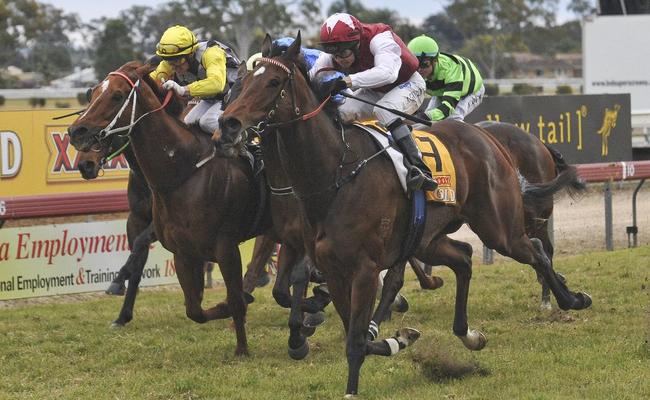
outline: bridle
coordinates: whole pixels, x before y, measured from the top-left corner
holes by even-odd
[[[256,60],[259,65],[262,61],[278,67],[288,74],[288,78],[284,82],[282,87],[274,99],[274,104],[267,114],[265,119],[261,121],[256,125],[245,129],[250,130],[259,136],[265,131],[275,129],[296,123],[302,121],[306,121],[314,117],[319,114],[330,99],[330,94],[325,98],[320,105],[310,112],[302,114],[300,108],[296,106],[296,100],[294,80],[295,78],[295,64],[290,68],[281,62],[275,59],[266,57],[263,57]],[[287,85],[291,94],[292,110],[297,117],[286,121],[276,122],[271,122],[276,113],[281,101],[287,96]]]
[[[331,94],[327,96],[319,106],[309,113],[301,114],[295,102],[296,97],[294,81],[295,77],[295,62],[291,69],[281,62],[275,59],[266,57],[262,57],[257,60],[258,63],[265,62],[278,67],[287,73],[288,77],[284,82],[281,89],[275,97],[273,106],[267,114],[265,119],[261,121],[256,125],[244,129],[246,137],[249,130],[261,138],[261,136],[264,132],[311,119],[321,112],[324,107],[331,98]],[[345,128],[339,120],[339,126],[344,147],[342,158],[337,168],[335,181],[327,187],[321,190],[306,194],[296,192],[292,187],[280,188],[276,189],[277,193],[271,193],[277,195],[285,195],[292,194],[299,199],[305,199],[324,194],[332,191],[336,191],[345,184],[351,181],[370,160],[385,152],[391,146],[388,145],[369,157],[358,162],[351,172],[344,176],[342,176],[343,169],[346,164],[346,155],[352,152],[351,148],[345,137]],[[286,88],[288,84],[291,95],[292,109],[296,117],[289,120],[277,122],[272,122],[281,101],[286,97],[287,93]]]
[[[141,80],[140,78],[134,82],[129,76],[122,72],[118,71],[109,72],[107,76],[118,76],[127,81],[131,88],[130,92],[113,119],[101,130],[97,134],[93,136],[99,147],[105,142],[114,134],[118,134],[118,136],[125,136],[129,138],[120,148],[100,161],[101,166],[119,155],[127,148],[130,143],[130,135],[133,128],[138,122],[148,115],[161,110],[167,106],[170,100],[172,95],[171,91],[167,93],[160,107],[145,113],[135,120],[135,113],[137,105],[137,95]],[[114,128],[120,118],[129,105],[132,102],[131,111],[130,124],[121,127]],[[87,112],[92,106],[92,102],[85,111]],[[128,131],[121,135],[118,133]],[[93,148],[92,151],[100,151]]]
[[[142,80],[140,77],[134,82],[129,76],[120,71],[112,71],[106,76],[119,76],[128,82],[131,87],[129,94],[115,116],[108,125],[101,130],[93,137],[100,146],[104,142],[115,133],[122,137],[128,137],[128,140],[116,151],[100,160],[100,167],[106,163],[119,155],[129,146],[131,139],[130,135],[135,125],[148,115],[155,113],[165,108],[169,103],[173,94],[171,90],[167,92],[160,106],[144,113],[135,120],[135,115],[138,97],[138,89]],[[121,127],[113,128],[122,115],[124,111],[128,106],[132,99],[130,123]],[[212,154],[200,160],[195,166],[199,168],[216,155],[216,149],[213,150]],[[92,104],[88,106],[86,113],[91,108]],[[118,133],[127,131],[124,135]]]

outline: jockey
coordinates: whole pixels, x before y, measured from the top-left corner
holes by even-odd
[[[210,134],[218,128],[218,119],[222,112],[222,100],[232,83],[236,78],[236,71],[239,61],[234,51],[227,46],[214,40],[198,40],[193,32],[184,26],[177,25],[167,29],[163,34],[156,48],[156,54],[163,59],[150,76],[155,80],[161,82],[164,89],[173,90],[179,95],[197,97],[202,100],[185,116],[184,122],[188,125],[198,123],[201,129]]]
[[[320,39],[324,51],[309,72],[312,80],[321,69],[332,67],[348,75],[336,79],[331,86],[333,94],[349,88],[353,90],[355,95],[369,101],[410,114],[415,113],[424,100],[425,82],[417,72],[418,62],[403,42],[392,30],[390,26],[383,24],[363,24],[354,16],[344,13],[336,13],[326,19],[321,28]],[[411,189],[434,190],[437,186],[424,162],[409,129],[398,116],[388,111],[348,98],[339,108],[340,115],[345,122],[376,117],[378,121],[387,128],[408,162],[409,172],[406,185]]]
[[[461,56],[443,53],[439,53],[439,49],[435,40],[425,35],[421,35],[411,40],[408,44],[408,48],[419,60],[419,72],[426,81],[427,93],[432,97],[423,114],[418,114],[418,116],[435,121],[449,118],[463,121],[465,117],[481,103],[485,90],[482,78],[475,64],[467,58]]]

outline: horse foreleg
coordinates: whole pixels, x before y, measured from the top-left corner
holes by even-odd
[[[485,335],[479,331],[470,329],[468,325],[467,316],[467,306],[469,289],[472,273],[472,247],[467,243],[459,241],[443,236],[437,241],[437,245],[431,244],[433,253],[427,253],[433,258],[421,259],[432,264],[441,264],[448,265],[452,270],[456,277],[456,290],[455,309],[453,327],[454,334],[460,338],[467,349],[474,350],[480,350],[484,348],[487,342]]]
[[[126,290],[125,281],[130,279],[134,269],[137,267],[131,259],[133,257],[145,263],[148,257],[149,250],[149,246],[144,247],[140,246],[136,254],[136,242],[140,236],[144,234],[149,235],[149,244],[157,240],[154,232],[152,223],[143,226],[143,221],[134,217],[130,213],[127,225],[127,233],[130,238],[137,232],[137,236],[129,243],[132,250],[130,255],[125,264],[120,269],[117,275],[105,291],[106,294],[113,295],[124,295]]]
[[[368,328],[367,338],[369,341],[373,341],[379,336],[379,327],[381,323],[389,318],[390,308],[403,285],[404,280],[405,262],[401,262],[388,269],[383,279],[383,285],[381,282],[381,272],[378,284],[382,285],[380,301],[373,315]]]
[[[270,235],[261,235],[255,238],[255,243],[251,260],[247,267],[243,283],[243,288],[245,292],[252,293],[256,287],[259,278],[264,271],[267,262],[271,256],[276,242],[274,238]]]
[[[359,264],[359,265],[352,276],[351,291],[349,295],[350,301],[349,328],[347,332],[346,343],[346,352],[348,364],[348,380],[347,384],[346,395],[356,395],[358,391],[359,376],[361,367],[365,359],[367,348],[367,342],[366,335],[370,319],[377,290],[378,280],[378,270],[373,261],[367,258]]]
[[[309,349],[308,341],[302,332],[303,322],[302,302],[309,282],[309,267],[307,263],[307,259],[304,258],[294,266],[291,275],[290,280],[292,288],[291,305],[291,309],[288,323],[290,331],[290,335],[288,341],[288,352],[290,357],[297,360],[302,359],[307,356]]]
[[[125,264],[121,270],[129,271],[130,278],[123,304],[117,319],[112,323],[111,327],[120,327],[131,321],[133,316],[133,310],[142,273],[148,257],[150,244],[156,239],[152,223],[147,228],[138,235],[133,244],[132,250]]]
[[[283,245],[278,256],[278,269],[276,278],[272,293],[274,298],[279,305],[285,308],[291,308],[292,304],[290,290],[291,273],[294,266],[297,261],[297,251],[288,244],[283,244]]]
[[[226,304],[222,303],[206,311],[208,319],[213,319],[222,318],[232,315],[235,327],[237,342],[237,346],[235,351],[235,355],[248,355],[247,339],[245,328],[245,320],[247,304],[245,294],[243,290],[241,267],[241,258],[237,243],[224,243],[219,246],[218,253],[218,264],[226,286],[227,292],[227,299]],[[225,305],[228,311],[226,313]]]

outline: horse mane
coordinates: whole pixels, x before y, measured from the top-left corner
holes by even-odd
[[[133,72],[139,78],[147,84],[151,88],[158,100],[162,103],[166,94],[166,92],[162,90],[161,86],[150,77],[149,74],[154,68],[152,65],[139,62],[140,61],[130,61],[121,66],[118,70],[132,76],[129,73]],[[185,103],[178,95],[174,94],[165,108],[166,112],[177,119],[178,119],[185,107]]]

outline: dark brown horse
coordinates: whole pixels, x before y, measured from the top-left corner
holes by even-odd
[[[222,116],[221,134],[223,142],[238,142],[247,127],[256,127],[264,141],[274,139],[268,148],[276,154],[288,176],[298,199],[304,220],[303,235],[309,254],[325,275],[333,301],[347,334],[346,348],[349,370],[346,394],[357,394],[361,366],[367,354],[391,355],[412,342],[411,331],[403,331],[395,337],[379,342],[366,342],[366,332],[371,317],[379,272],[398,263],[408,227],[409,203],[388,159],[384,157],[369,158],[378,153],[375,143],[358,127],[345,127],[326,114],[318,112],[321,102],[310,88],[305,68],[300,58],[300,34],[295,41],[283,55],[261,60],[254,72],[245,76],[241,95],[231,103]],[[557,277],[540,241],[527,237],[523,218],[524,209],[520,184],[516,171],[508,155],[495,139],[478,127],[454,121],[445,121],[435,125],[435,133],[450,149],[457,176],[457,201],[455,205],[428,204],[425,233],[414,255],[426,263],[434,261],[440,238],[466,222],[488,246],[520,262],[531,265],[545,277],[562,309],[583,309],[592,303],[587,295],[570,291]],[[467,327],[466,307],[471,268],[461,260],[449,260],[457,276],[456,316],[453,330],[469,348],[480,349],[485,345],[485,336]],[[524,187],[526,196],[552,193],[562,180],[557,178],[549,185]],[[269,56],[272,40],[267,34],[263,46],[263,55]],[[452,246],[451,250],[458,259],[466,257],[463,247]],[[276,136],[266,136],[275,130]]]
[[[484,121],[476,124],[488,132],[507,150],[519,173],[529,182],[534,184],[548,182],[552,180],[562,172],[575,178],[566,181],[564,188],[573,196],[587,189],[585,184],[578,178],[574,167],[568,165],[560,153],[544,144],[536,136],[531,135],[514,125],[508,123],[488,121]],[[549,258],[552,262],[554,250],[548,231],[548,221],[553,211],[553,196],[534,198],[527,197],[528,203],[524,203],[524,218],[527,236],[540,239]],[[388,311],[388,306],[392,298],[402,288],[404,267],[398,265],[390,269],[387,275],[385,288],[381,300],[373,317],[369,331],[369,338],[374,339],[378,334],[380,325]],[[541,303],[540,308],[544,310],[551,309],[550,294],[550,289],[541,275],[538,271],[536,276],[542,287]],[[450,246],[463,246],[460,242],[454,243],[446,238],[440,241],[437,251],[441,253],[441,257],[435,265],[445,265],[445,258]],[[417,260],[409,260],[418,275],[425,273]],[[471,249],[466,245],[465,250],[467,262],[471,264]],[[563,277],[558,273],[559,278],[564,281]],[[422,279],[418,278],[422,284]]]
[[[153,224],[156,235],[164,247],[173,253],[177,276],[184,293],[187,317],[201,324],[214,319],[233,317],[237,339],[236,355],[248,354],[245,326],[246,301],[242,286],[241,261],[238,245],[249,233],[257,206],[251,169],[244,160],[237,158],[228,159],[214,156],[214,147],[206,135],[186,126],[174,116],[164,111],[159,88],[147,75],[153,67],[135,62],[124,64],[118,71],[109,74],[105,80],[94,89],[89,107],[68,129],[72,144],[79,150],[86,151],[98,141],[117,133],[128,133],[139,165],[152,192],[153,203]],[[205,311],[201,306],[203,291],[203,260],[218,262],[227,290],[227,300]]]

